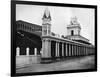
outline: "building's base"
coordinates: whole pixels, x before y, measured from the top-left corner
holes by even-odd
[[[40,63],[41,59],[40,55],[27,55],[29,56],[23,55],[19,55],[21,56],[16,56],[16,68],[20,68],[30,66],[31,64],[35,64]]]
[[[45,63],[52,63],[53,59],[52,61],[52,58],[41,58],[41,62],[39,62],[44,64]]]
[[[66,57],[50,57],[48,58],[41,58],[41,63],[50,63],[60,61],[64,59]]]
[[[41,63],[50,63],[60,61],[68,57],[62,57],[64,56],[60,57],[53,57],[45,58],[41,58]]]
[[[77,56],[73,55],[75,56],[66,56],[54,57],[45,58],[41,58],[41,62],[39,63],[43,63],[44,65],[44,63],[49,64],[47,63],[52,63],[60,61],[62,61],[74,58],[78,58],[83,57],[88,55],[81,55]]]

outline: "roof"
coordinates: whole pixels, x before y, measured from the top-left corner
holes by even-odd
[[[64,37],[65,39],[72,39],[73,41],[81,42],[81,43],[91,44],[89,43],[89,40],[86,38],[80,35],[73,35],[73,36],[71,35]],[[83,39],[75,39],[75,36],[76,38],[80,38],[80,37],[83,38]],[[74,38],[73,37],[74,37]],[[84,39],[84,40],[83,40]],[[86,41],[85,41],[86,40]]]
[[[22,20],[18,20],[17,22],[16,20],[16,24],[23,24],[33,27],[33,26],[36,27],[42,28],[42,26],[40,25],[35,24],[27,22]]]
[[[30,33],[35,34],[41,37],[42,35],[42,31],[41,33],[42,29],[42,26],[39,25],[26,22],[26,21],[19,20],[17,21],[16,22],[17,25],[24,24],[26,26],[32,28],[30,29],[34,29],[34,31],[26,30],[22,29],[24,28],[18,29],[19,30],[25,31]]]
[[[66,35],[68,36],[64,37],[65,38],[77,36],[81,37],[89,41],[90,40],[80,35]]]

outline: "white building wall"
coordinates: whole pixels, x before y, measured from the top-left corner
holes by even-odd
[[[71,29],[67,29],[67,35],[71,35],[71,30],[75,31],[74,32],[74,35],[78,35],[78,28],[69,28]]]

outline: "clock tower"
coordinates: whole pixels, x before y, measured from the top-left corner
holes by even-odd
[[[51,34],[51,19],[50,12],[47,7],[44,12],[44,14],[42,20],[43,21],[42,26],[42,36],[50,36]]]

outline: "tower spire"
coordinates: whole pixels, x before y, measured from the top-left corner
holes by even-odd
[[[50,19],[51,21],[50,10],[49,12],[48,8],[47,6],[44,12],[43,18],[41,19]]]

